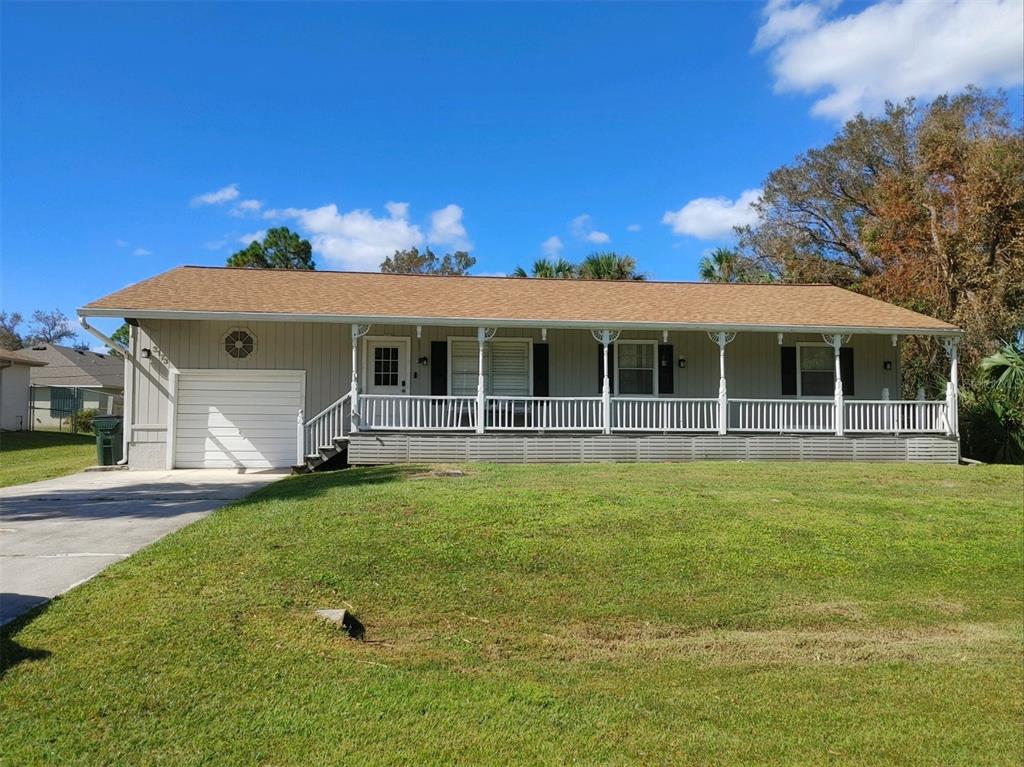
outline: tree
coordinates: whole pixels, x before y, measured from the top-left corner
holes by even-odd
[[[1024,323],[1024,134],[1008,115],[1005,96],[991,97],[971,89],[921,106],[912,100],[888,106],[880,118],[857,117],[846,123],[833,141],[770,173],[763,186],[756,224],[740,231],[741,250],[772,274],[787,282],[824,282],[836,284],[953,322],[967,331],[961,354],[964,385],[969,387],[978,376],[980,359],[995,350],[998,338],[1012,336]],[[936,391],[949,366],[937,343],[912,337],[903,347],[904,392],[913,392],[920,384]]]
[[[109,337],[123,348],[128,349],[130,342],[130,331],[128,323],[122,323]],[[123,355],[117,348],[113,348],[108,351],[113,356],[123,359]]]
[[[18,330],[23,320],[21,313],[13,312],[9,313],[5,311],[0,311],[0,348],[8,350],[17,350],[24,347],[23,339]]]
[[[414,247],[406,250],[396,250],[394,256],[387,257],[380,265],[380,271],[384,273],[458,275],[466,275],[476,262],[476,258],[465,251],[458,251],[446,254],[440,260],[428,246],[422,253]]]
[[[306,270],[315,270],[310,241],[304,239],[286,227],[276,227],[268,230],[262,242],[254,240],[247,247],[232,254],[227,261],[227,266],[234,267]]]
[[[26,346],[35,343],[44,343],[54,345],[58,345],[75,337],[76,331],[67,316],[57,308],[52,311],[37,310],[33,312],[33,319],[28,329],[26,339]]]
[[[706,282],[729,283],[759,283],[772,281],[772,276],[754,261],[741,254],[738,250],[719,247],[701,259],[698,269],[701,280]]]
[[[578,271],[580,277],[584,279],[609,280],[645,280],[645,276],[637,271],[637,265],[635,259],[628,255],[619,255],[613,252],[597,252],[586,257],[579,266]]]
[[[535,261],[529,274],[522,266],[517,266],[513,272],[513,276],[523,278],[527,277],[557,279],[571,279],[577,277],[577,270],[574,264],[563,258],[559,258],[556,262],[548,259],[539,259]]]

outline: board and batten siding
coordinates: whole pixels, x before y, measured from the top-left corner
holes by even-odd
[[[304,411],[307,417],[314,415],[349,390],[351,377],[351,328],[349,324],[286,322],[239,322],[212,320],[141,320],[134,334],[134,349],[138,363],[131,389],[132,426],[129,437],[132,466],[163,467],[167,429],[169,365],[181,370],[191,369],[264,370],[303,370],[306,374]],[[745,398],[776,398],[781,396],[781,366],[779,346],[775,333],[740,332],[725,351],[729,397]],[[550,397],[598,396],[598,344],[587,330],[549,329],[548,333]],[[673,397],[716,397],[718,389],[718,346],[703,332],[669,332],[668,342],[673,346]],[[886,387],[894,399],[899,397],[898,354],[888,335],[854,335],[849,344],[854,350],[856,389],[853,399],[880,399]],[[420,358],[431,358],[431,342],[459,338],[476,339],[476,328],[423,326],[418,339],[414,325],[379,325],[372,327],[369,335],[408,338],[410,349],[409,393],[423,395],[430,394],[430,366],[417,363]],[[224,339],[229,330],[242,326],[256,338],[255,353],[244,359],[234,359],[225,352]],[[541,329],[499,328],[495,338],[531,339],[535,344],[542,343]],[[620,339],[662,341],[661,332],[623,331]],[[784,345],[821,341],[820,335],[786,334]],[[139,353],[143,347],[152,350],[149,359],[142,359]],[[686,358],[686,368],[678,367],[679,357]],[[884,370],[883,362],[892,361],[892,370]]]

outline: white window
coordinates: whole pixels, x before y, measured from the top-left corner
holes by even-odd
[[[834,351],[832,347],[824,344],[799,344],[797,348],[798,396],[815,397],[827,397],[834,395],[835,373]]]
[[[530,396],[532,392],[532,359],[531,344],[530,340],[494,338],[485,342],[484,353],[485,393],[497,396]],[[449,391],[452,396],[471,396],[477,394],[478,358],[478,342],[474,339],[449,339],[450,360],[449,369]]]
[[[620,395],[651,396],[657,395],[656,341],[617,341],[615,345],[615,392]]]

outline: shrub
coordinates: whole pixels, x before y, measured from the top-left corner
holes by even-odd
[[[94,419],[99,413],[97,409],[81,409],[74,414],[73,419],[73,430],[79,433],[94,433]]]

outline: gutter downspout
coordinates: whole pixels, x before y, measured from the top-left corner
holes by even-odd
[[[86,317],[80,315],[79,322],[84,331],[95,337],[111,349],[123,355],[125,360],[126,373],[129,373],[129,367],[134,368],[137,360],[131,350],[124,347],[89,324]],[[125,375],[124,409],[125,413],[122,438],[122,459],[118,461],[116,465],[124,465],[128,464],[129,431],[131,427],[132,411],[131,400],[133,396],[131,383],[133,375]]]

